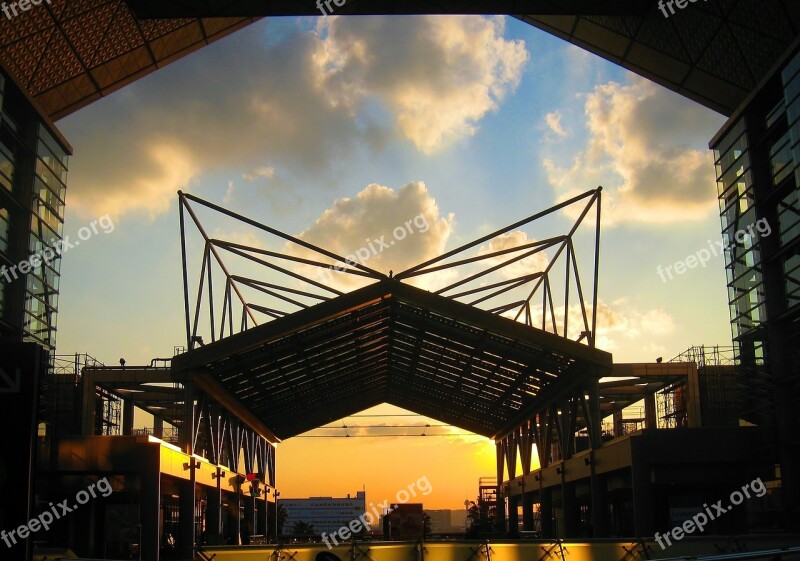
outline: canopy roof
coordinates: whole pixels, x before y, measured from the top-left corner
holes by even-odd
[[[611,372],[612,359],[610,354],[492,313],[408,285],[393,279],[387,279],[175,357],[173,371],[209,375],[283,440],[383,402],[392,404],[488,437],[500,437],[514,428],[531,412]]]
[[[278,439],[291,437],[381,403],[388,403],[488,437],[503,437],[527,419],[568,396],[584,395],[600,377],[611,374],[612,356],[595,348],[597,286],[601,187],[576,196],[399,273],[376,271],[382,261],[375,255],[366,263],[342,256],[189,194],[180,193],[187,341],[188,352],[177,356],[172,364],[176,380],[195,383],[234,412],[252,416]],[[212,226],[218,234],[238,232],[233,238],[250,240],[250,245],[208,236]],[[190,289],[188,270],[199,270],[197,290]],[[349,292],[336,289],[349,286],[348,280],[357,279],[363,286]],[[569,208],[579,217],[565,225],[562,212]],[[337,275],[318,276],[320,271]]]

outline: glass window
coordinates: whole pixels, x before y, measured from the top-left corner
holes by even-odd
[[[10,225],[10,218],[9,209],[3,206],[0,206],[0,252],[7,252],[10,232],[9,233]]]

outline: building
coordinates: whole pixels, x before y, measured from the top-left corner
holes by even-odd
[[[709,143],[715,158],[723,239],[726,247],[725,262],[733,341],[739,368],[738,382],[745,390],[739,404],[741,418],[765,428],[770,436],[760,449],[779,451],[782,484],[786,508],[786,521],[800,529],[800,418],[797,414],[800,403],[800,49],[797,40]]]
[[[508,525],[508,533],[531,532],[534,536],[567,538],[647,536],[670,529],[747,484],[750,496],[721,517],[710,519],[707,531],[715,535],[772,532],[787,528],[781,515],[782,493],[776,449],[764,446],[765,433],[763,427],[741,427],[731,405],[738,400],[741,390],[734,384],[737,374],[732,358],[733,349],[691,348],[668,363],[615,363],[611,376],[599,383],[600,416],[612,422],[603,425],[603,444],[590,447],[583,430],[557,429],[558,417],[580,415],[579,411],[566,408],[556,414],[533,420],[524,427],[538,447],[538,468],[529,469],[531,458],[522,456],[523,474],[515,475],[516,449],[508,450],[506,466],[510,475],[496,491],[507,499]],[[633,416],[625,414],[642,402],[643,408]],[[748,453],[729,454],[731,448]],[[518,443],[521,450],[528,450],[524,443]],[[570,438],[556,436],[559,430]],[[489,493],[484,503],[492,505]]]
[[[427,510],[426,513],[430,518],[431,532],[434,533],[452,532],[451,510],[447,509],[437,509],[435,510]]]
[[[315,535],[319,535],[323,533],[331,534],[343,527],[347,527],[350,522],[363,514],[366,510],[365,491],[358,491],[354,497],[349,494],[345,498],[323,497],[312,497],[305,499],[280,499],[278,504],[287,510],[287,518],[281,535],[288,536],[293,535],[293,527],[298,522],[302,522],[308,525],[312,525]]]
[[[55,347],[59,284],[68,159],[73,150],[46,115],[18,84],[0,62],[0,186],[0,337],[5,340],[34,342],[51,352]]]
[[[19,478],[0,477],[0,493],[4,498],[0,511],[0,525],[4,528],[15,527],[29,519],[33,506],[33,475],[40,387],[45,380],[56,341],[56,326],[65,194],[68,157],[72,149],[47,116],[29,96],[0,61],[0,410],[14,412],[14,416],[4,417],[5,445],[0,452],[0,473],[20,473]]]
[[[426,514],[421,503],[408,503],[404,504],[393,505],[394,508],[382,517],[384,540],[398,541],[411,540],[422,540],[425,536],[425,518]]]

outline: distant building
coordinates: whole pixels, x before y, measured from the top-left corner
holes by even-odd
[[[330,534],[347,525],[350,521],[359,517],[366,511],[365,491],[358,491],[354,498],[349,494],[344,498],[322,497],[313,497],[302,499],[281,499],[279,504],[287,509],[287,519],[282,531],[282,535],[291,535],[296,522],[301,521],[307,524],[313,525],[314,533],[318,535],[324,532]]]
[[[452,525],[451,514],[453,513],[448,509],[443,509],[439,510],[427,510],[426,512],[431,520],[431,529],[432,533],[438,533],[449,532]]]
[[[424,532],[424,515],[423,506],[421,503],[397,504],[394,509],[384,516],[382,520],[385,540],[401,541],[422,539]]]

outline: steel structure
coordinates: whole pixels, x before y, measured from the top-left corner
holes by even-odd
[[[520,444],[525,467],[530,465],[532,443],[540,440],[544,451],[557,442],[568,455],[575,431],[586,429],[594,446],[600,446],[600,407],[596,381],[611,373],[611,355],[595,348],[601,188],[594,189],[402,272],[388,275],[186,193],[179,193],[188,352],[173,359],[173,376],[198,387],[242,414],[250,414],[278,438],[288,438],[385,402],[497,440],[499,482],[503,480],[503,464],[509,460],[509,476],[514,477],[513,448]],[[256,246],[211,237],[200,220],[200,210],[250,228],[271,240]],[[562,221],[561,210],[576,209],[577,218],[563,233],[492,250],[492,241],[525,227]],[[367,285],[347,293],[314,278],[314,272],[331,270],[363,280]],[[431,275],[440,280],[448,270],[458,276],[429,291],[410,285]],[[576,248],[589,245],[591,268],[582,274]],[[190,290],[189,271],[196,266],[198,281]],[[570,310],[580,324],[570,327]],[[529,260],[538,255],[539,271]],[[508,269],[523,264],[532,269]]]

